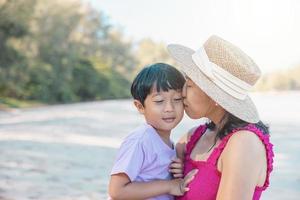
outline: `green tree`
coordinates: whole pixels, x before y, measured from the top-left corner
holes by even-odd
[[[137,47],[135,54],[136,59],[138,62],[137,66],[133,74],[137,74],[140,69],[147,65],[158,62],[164,62],[175,66],[176,65],[174,61],[169,55],[166,48],[166,44],[162,43],[163,42],[158,43],[148,38],[146,38],[139,41]]]
[[[121,31],[112,26],[106,16],[79,1],[37,0],[1,0],[0,5],[0,47],[2,51],[0,55],[0,91],[2,96],[20,99],[38,100],[48,103],[67,102],[87,100],[115,98],[123,98],[129,96],[130,79],[136,67],[136,59],[134,55],[132,42],[125,39]]]
[[[1,96],[8,96],[18,98],[22,98],[24,95],[24,86],[29,78],[26,74],[27,68],[27,64],[23,54],[16,48],[16,44],[25,36],[28,34],[28,19],[30,18],[34,4],[34,1],[30,0],[27,1],[23,0],[9,0],[5,1],[0,1],[0,47],[1,51],[0,58],[0,90]]]

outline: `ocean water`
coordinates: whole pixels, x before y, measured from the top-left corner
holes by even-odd
[[[106,199],[109,174],[117,149],[124,137],[134,128],[143,122],[143,117],[137,113],[130,100],[112,100],[106,101],[72,104],[17,110],[0,113],[0,200],[27,200],[31,199],[46,200],[67,200]],[[271,177],[271,184],[267,191],[263,193],[262,200],[294,200],[299,199],[300,193],[300,99],[300,93],[294,92],[281,93],[253,94],[251,95],[258,108],[262,120],[271,126],[271,140],[274,145],[275,156],[274,167]],[[180,136],[185,133],[192,127],[202,122],[202,120],[191,120],[185,116],[183,120],[175,129],[172,134],[173,141],[177,141]]]

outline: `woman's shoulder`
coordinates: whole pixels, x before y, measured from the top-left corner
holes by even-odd
[[[228,141],[225,148],[224,149],[223,156],[223,160],[227,160],[230,162],[237,159],[237,157],[240,162],[244,162],[246,160],[250,159],[252,162],[256,162],[263,161],[266,151],[265,146],[263,142],[259,136],[253,132],[249,130],[241,130],[237,131],[228,138]]]
[[[186,137],[186,141],[189,141],[191,136],[192,136],[199,127],[200,126],[197,126],[193,127],[187,132]]]
[[[186,146],[189,141],[190,141],[192,136],[198,129],[203,128],[203,126],[206,126],[202,124],[200,126],[196,126],[192,128],[185,134],[180,138],[176,145],[176,148],[177,154],[179,158],[183,158],[186,151]]]
[[[257,134],[249,130],[241,130],[237,131],[233,134],[232,134],[228,140],[228,144],[225,146],[231,146],[232,148],[249,150],[252,149],[254,149],[253,150],[257,148],[264,147],[263,144],[263,143],[260,138]]]
[[[205,128],[206,124],[200,124],[202,125],[195,126],[188,130],[188,132],[181,137],[179,141],[184,143],[188,143],[186,142],[190,141],[191,136],[199,129]]]
[[[197,128],[197,126],[192,128],[179,139],[176,145],[177,148],[185,148],[185,146],[190,139],[190,138]]]
[[[264,151],[264,146],[267,145],[268,141],[267,140],[269,139],[268,128],[264,129],[261,128],[264,128],[256,125],[258,124],[247,124],[249,125],[243,127],[237,128],[233,130],[227,135],[223,138],[223,143],[227,146],[231,146],[235,148],[241,148],[245,149],[250,148],[250,149],[255,148],[262,148]]]

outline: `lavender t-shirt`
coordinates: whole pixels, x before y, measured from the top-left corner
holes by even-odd
[[[168,171],[170,162],[172,158],[176,156],[176,151],[165,144],[154,128],[148,124],[144,124],[133,131],[124,141],[121,146],[119,150],[113,167],[110,175],[121,173],[127,174],[131,181],[142,182],[147,182],[157,180],[164,180],[171,179],[171,175]],[[148,200],[173,200],[173,196],[169,195],[161,195]]]

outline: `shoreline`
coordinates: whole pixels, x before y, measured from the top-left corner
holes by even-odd
[[[64,106],[80,104],[86,104],[103,102],[116,101],[124,100],[124,101],[132,99],[133,98],[125,98],[107,99],[84,101],[75,102],[59,103],[44,103],[36,101],[22,100],[4,97],[0,97],[0,113],[12,113],[17,112],[20,110],[49,107],[56,106]],[[296,90],[278,91],[273,90],[271,91],[255,91],[250,93],[250,96],[255,95],[265,95],[263,94],[270,95],[278,95],[295,94],[299,94],[300,96],[300,90]],[[8,100],[8,103],[4,102]]]

